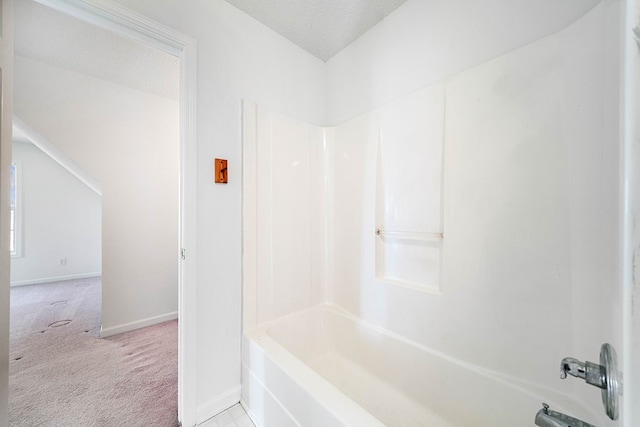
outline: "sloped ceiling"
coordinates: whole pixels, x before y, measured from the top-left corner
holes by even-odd
[[[320,59],[326,61],[367,31],[404,3],[407,0],[225,0],[250,15],[270,28]]]
[[[13,142],[28,143],[32,143],[31,139],[19,128],[15,126],[13,127],[13,131],[12,138]]]
[[[179,59],[170,55],[109,31],[100,28],[39,4],[32,0],[14,0],[14,48],[15,54],[104,80],[171,99],[177,100],[179,95]]]

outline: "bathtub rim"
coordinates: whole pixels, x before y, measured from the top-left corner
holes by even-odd
[[[365,425],[373,427],[386,427],[383,423],[343,392],[289,351],[261,328],[257,328],[252,332],[244,332],[248,345],[243,341],[243,352],[250,350],[245,347],[257,346],[263,354],[262,356],[270,359],[273,364],[302,388],[322,407],[345,426],[356,426]],[[253,376],[259,381],[259,385],[268,392],[297,425],[302,426],[294,415],[284,406],[279,398],[273,393],[265,382],[264,377],[259,375],[249,364],[243,361],[249,375]],[[247,412],[255,422],[255,417],[251,414],[250,405],[245,402]],[[243,378],[243,383],[247,380]]]
[[[542,408],[542,402],[549,403],[553,409],[570,414],[574,413],[578,410],[596,420],[601,420],[601,414],[584,405],[570,394],[545,386],[523,380],[513,376],[478,366],[429,347],[370,322],[357,316],[340,306],[329,303],[323,303],[290,313],[262,324],[243,333],[249,341],[253,342],[261,348],[265,356],[273,354],[269,351],[274,351],[278,358],[271,357],[272,361],[285,373],[299,383],[297,375],[288,369],[287,363],[292,363],[296,371],[303,369],[314,378],[314,383],[323,384],[321,388],[328,387],[377,421],[379,426],[385,426],[368,411],[331,383],[307,364],[296,356],[269,333],[270,329],[297,317],[315,312],[329,312],[348,319],[358,325],[427,353],[441,360],[445,363],[450,363],[464,369],[505,386],[539,401]],[[335,416],[342,421],[342,417],[335,413],[324,401],[319,398],[313,390],[305,388],[324,407]],[[531,419],[535,418],[535,413],[531,413]],[[249,366],[249,373],[253,372]]]

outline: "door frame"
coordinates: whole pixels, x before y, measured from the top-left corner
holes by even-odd
[[[196,422],[196,381],[197,323],[196,250],[197,189],[196,122],[196,60],[197,48],[195,39],[136,13],[118,4],[105,0],[35,0],[39,3],[84,21],[132,39],[176,57],[180,58],[180,88],[179,105],[180,153],[179,214],[179,246],[176,250],[178,261],[178,314],[179,318],[178,347],[178,418],[183,426],[194,426]]]
[[[636,362],[640,359],[640,226],[640,188],[640,129],[638,129],[638,115],[640,111],[640,41],[634,35],[633,29],[639,26],[638,14],[640,7],[638,0],[624,0],[621,21],[622,58],[621,109],[622,136],[620,186],[621,190],[621,226],[622,254],[621,261],[623,320],[623,365],[624,401],[622,418],[626,427],[636,426],[640,422],[640,363]]]

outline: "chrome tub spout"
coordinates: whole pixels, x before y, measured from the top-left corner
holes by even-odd
[[[535,417],[535,424],[540,427],[596,427],[596,426],[577,419],[568,415],[551,410],[547,404],[543,403],[543,408],[539,410]]]

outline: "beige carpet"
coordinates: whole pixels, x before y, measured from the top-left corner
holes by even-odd
[[[104,339],[98,338],[100,326],[100,278],[11,288],[11,328],[9,406],[11,426],[177,426],[177,320]]]

